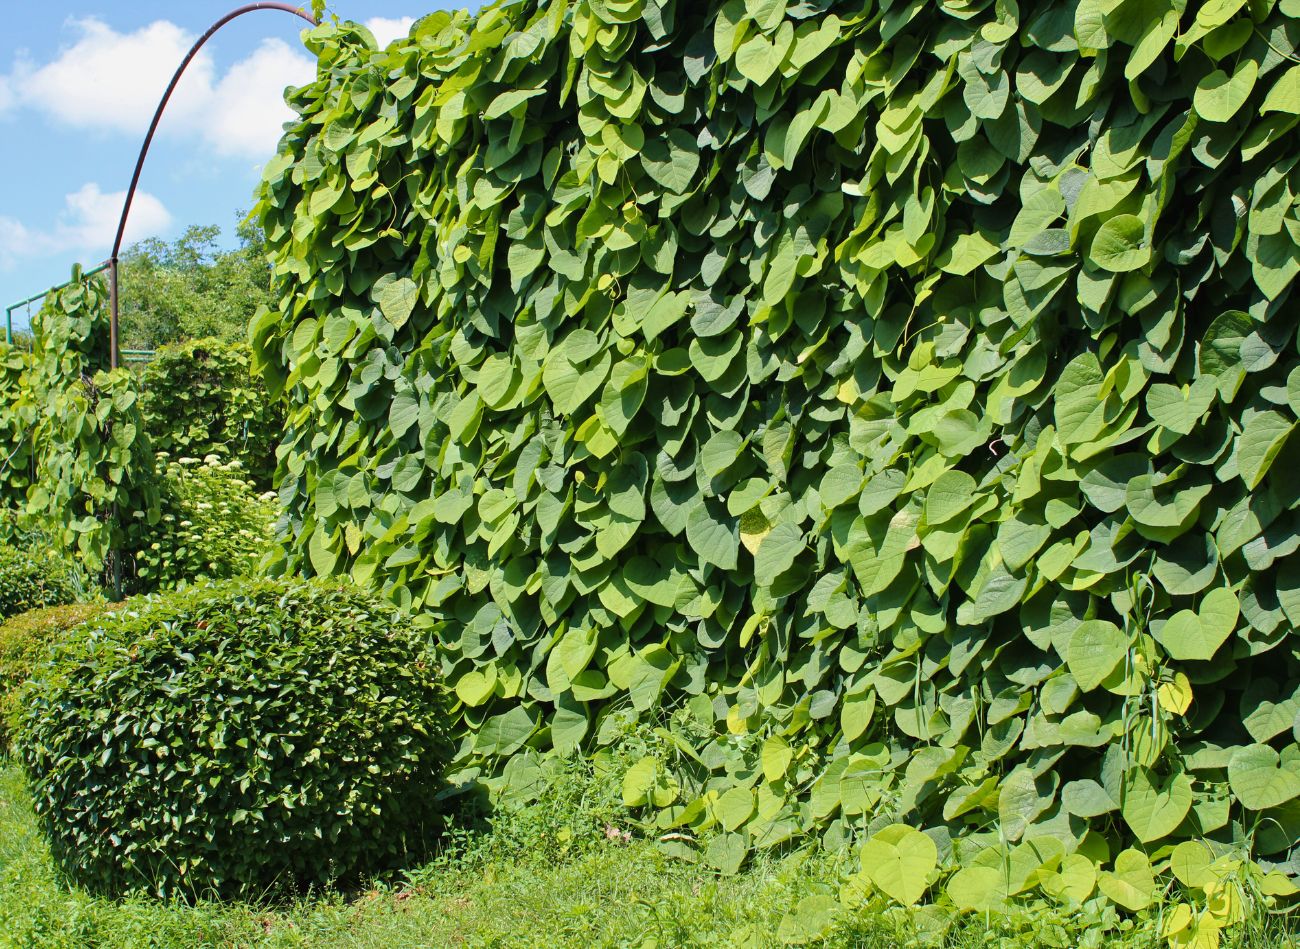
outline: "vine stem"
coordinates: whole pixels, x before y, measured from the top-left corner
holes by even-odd
[[[241,6],[221,17],[195,42],[174,73],[156,109],[140,151],[126,195],[108,263],[109,270],[111,321],[110,327],[111,349],[111,368],[118,368],[119,350],[118,263],[127,222],[146,158],[162,116],[185,70],[208,40],[227,23],[245,14],[260,10],[276,10],[296,15],[315,27],[318,21],[301,7],[296,7],[288,3],[264,0]]]
[[[1293,55],[1289,54],[1275,46],[1266,34],[1265,34],[1256,26],[1254,29],[1255,34],[1274,52],[1280,56],[1285,60],[1300,64],[1300,59]]]
[[[110,369],[117,370],[120,359],[119,332],[119,258],[127,222],[148,152],[164,112],[185,70],[208,40],[227,23],[245,14],[264,9],[282,11],[298,16],[314,27],[318,25],[316,18],[301,8],[288,3],[264,1],[242,5],[224,15],[209,27],[188,51],[173,75],[155,111],[138,156],[126,195],[108,263],[110,307]],[[111,551],[115,600],[120,602],[122,591],[121,551]],[[115,503],[112,509],[113,525],[118,525],[118,511]]]

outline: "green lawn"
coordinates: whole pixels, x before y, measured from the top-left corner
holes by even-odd
[[[614,843],[585,847],[567,858],[510,860],[475,855],[424,869],[408,885],[378,888],[347,901],[337,895],[271,911],[247,906],[202,905],[192,908],[141,900],[117,902],[96,899],[59,886],[33,820],[20,772],[8,766],[0,774],[0,939],[16,946],[119,947],[273,946],[368,947],[431,946],[595,946],[768,945],[786,906],[804,894],[809,881],[803,864],[791,858],[737,877],[720,878],[664,856],[651,845]],[[539,853],[555,853],[553,842],[540,842]]]
[[[785,914],[806,896],[837,894],[837,858],[808,851],[762,862],[730,878],[664,856],[650,843],[608,841],[591,822],[591,814],[538,805],[529,813],[511,818],[398,884],[378,887],[346,899],[337,894],[275,908],[213,904],[190,907],[145,900],[107,901],[59,885],[38,833],[20,772],[11,765],[0,765],[0,945],[16,947],[130,947],[417,947],[594,947],[775,946]],[[1118,941],[1116,935],[1069,930],[1064,921],[1039,914],[1000,922],[969,918],[954,923],[936,909],[907,916],[840,912],[822,945],[846,947],[947,946],[1161,946],[1161,940],[1139,928]],[[1255,928],[1231,945],[1270,949],[1297,943],[1275,926]]]

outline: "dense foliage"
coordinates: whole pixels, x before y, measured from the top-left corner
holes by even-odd
[[[283,414],[277,402],[269,398],[264,386],[250,376],[250,354],[246,342],[227,343],[213,337],[160,346],[141,372],[142,416],[154,449],[175,456],[205,457],[213,453],[228,461],[239,461],[262,489],[269,488],[275,465],[274,449],[283,426]]]
[[[33,670],[54,643],[72,628],[102,613],[107,608],[103,602],[86,603],[39,607],[11,617],[0,623],[0,754],[6,753],[10,744],[9,727],[21,711],[19,689],[31,676]]]
[[[19,514],[26,504],[27,490],[31,483],[34,463],[30,433],[35,412],[25,385],[31,358],[22,349],[0,342],[0,540],[10,540]]]
[[[16,744],[32,785],[37,813],[56,860],[68,877],[98,892],[141,890],[168,896],[253,894],[332,881],[388,868],[429,842],[434,831],[447,719],[436,671],[423,657],[423,640],[391,606],[348,584],[239,581],[141,600],[80,629],[58,646],[25,693]]]
[[[59,380],[88,378],[111,367],[108,300],[109,290],[103,273],[87,275],[80,265],[74,265],[68,283],[46,296],[31,325],[31,357],[41,382],[48,386],[56,385]]]
[[[170,589],[187,582],[254,575],[271,550],[278,511],[272,495],[260,496],[238,462],[222,462],[214,455],[202,460],[185,457],[166,461],[160,486],[160,520],[149,546],[134,552],[134,567],[138,582],[144,589]]]
[[[226,250],[218,248],[219,226],[189,226],[179,238],[169,243],[153,237],[131,246],[122,257],[120,281],[122,296],[121,317],[123,345],[128,348],[151,349],[192,339],[216,337],[228,343],[243,340],[251,317],[261,305],[269,303],[269,276],[260,233],[249,221],[238,226],[239,246]]]
[[[0,618],[12,617],[40,607],[57,606],[73,603],[85,590],[86,584],[74,565],[65,558],[49,550],[0,544]]]
[[[560,752],[613,741],[626,717],[663,719],[664,745],[628,770],[623,792],[656,831],[707,832],[701,857],[731,871],[749,852],[819,828],[830,845],[866,835],[859,896],[912,904],[926,896],[981,910],[1032,890],[1064,903],[1147,907],[1169,867],[1192,897],[1171,935],[1191,942],[1226,924],[1224,868],[1243,854],[1295,871],[1300,824],[1300,656],[1293,625],[1300,618],[1299,441],[1291,437],[1300,403],[1293,279],[1300,270],[1299,3],[1084,0],[1078,4],[989,2],[534,0],[429,16],[384,51],[355,25],[328,25],[309,34],[319,78],[290,97],[300,116],[267,169],[260,210],[280,300],[251,330],[268,381],[291,400],[279,476],[287,515],[283,569],[352,574],[411,607],[440,639],[465,728],[459,763],[490,775],[524,746]]]
[[[25,512],[63,548],[74,552],[92,573],[121,568],[109,561],[143,545],[159,515],[154,457],[140,411],[138,384],[130,369],[109,369],[109,336],[107,324],[107,288],[101,277],[85,278],[76,268],[69,286],[49,296],[33,322],[34,344],[33,366],[27,385],[36,410],[31,437],[37,472]]]
[[[10,434],[12,463],[0,470],[0,537],[14,539],[34,530],[74,553],[89,570],[116,584],[118,557],[125,590],[136,593],[172,586],[183,580],[218,578],[247,573],[262,557],[272,512],[255,491],[269,488],[281,411],[250,373],[248,344],[208,339],[163,347],[139,374],[127,369],[107,371],[108,308],[104,282],[75,272],[70,286],[49,296],[34,322],[33,353],[0,350],[0,434]],[[187,472],[178,459],[219,455],[221,463],[202,472]],[[174,458],[165,472],[155,460],[155,449]]]

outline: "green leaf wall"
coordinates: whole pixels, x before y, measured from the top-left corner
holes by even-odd
[[[166,452],[174,459],[184,457],[202,458],[214,453],[226,461],[238,461],[261,491],[271,485],[275,464],[274,450],[283,428],[279,405],[250,375],[251,355],[246,343],[231,343],[210,337],[160,346],[140,372],[141,409],[154,451]]]
[[[31,442],[31,426],[35,416],[35,408],[25,387],[32,361],[30,355],[19,347],[6,343],[0,343],[0,536],[9,541],[16,532],[18,512],[25,506],[27,490],[35,473]]]
[[[627,773],[623,798],[659,830],[712,837],[703,857],[730,869],[750,850],[818,830],[831,842],[897,822],[926,829],[939,855],[888,827],[879,844],[973,872],[952,883],[959,906],[993,899],[984,869],[1022,842],[1059,841],[1054,867],[1102,864],[1132,845],[1099,879],[1136,909],[1160,847],[1203,836],[1285,866],[1300,835],[1300,574],[1297,314],[1291,287],[1300,268],[1300,2],[1104,0],[1064,3],[783,0],[528,0],[469,14],[432,13],[385,51],[351,23],[308,33],[319,77],[289,97],[299,115],[267,169],[260,201],[280,304],[250,331],[264,377],[291,401],[277,478],[288,518],[280,570],[350,574],[413,608],[440,642],[464,728],[460,764],[508,789],[526,780],[534,755],[610,744],[636,719],[658,723],[662,750]],[[915,881],[885,880],[880,889],[912,896]]]
[[[150,541],[150,526],[157,523],[159,499],[154,457],[141,413],[138,382],[130,369],[110,369],[109,290],[103,277],[85,275],[74,265],[71,282],[48,296],[32,323],[34,349],[28,373],[21,379],[22,399],[8,408],[9,425],[30,421],[30,446],[35,472],[19,522],[36,528],[77,557],[92,574],[102,574],[107,584],[112,578],[114,557],[122,558]]]

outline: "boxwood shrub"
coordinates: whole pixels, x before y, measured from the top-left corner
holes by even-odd
[[[48,552],[0,544],[0,617],[9,617],[42,607],[64,605],[74,603],[85,590],[85,583],[78,576],[75,566],[67,559]]]
[[[419,637],[391,605],[352,586],[325,582],[235,580],[139,601],[79,631],[55,649],[25,692],[16,742],[31,784],[37,814],[58,866],[69,880],[98,893],[142,892],[184,898],[264,895],[347,881],[394,867],[423,847],[436,832],[436,802],[446,750],[442,690]]]
[[[12,617],[0,624],[0,753],[6,753],[10,744],[10,722],[15,720],[20,709],[18,698],[19,689],[30,677],[35,666],[55,642],[76,626],[103,613],[107,603],[97,602],[38,608]]]

